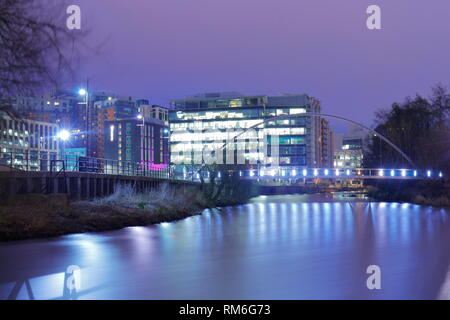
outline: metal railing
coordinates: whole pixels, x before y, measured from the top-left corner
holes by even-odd
[[[167,165],[152,164],[147,162],[138,162],[79,156],[75,155],[65,155],[62,159],[57,157],[56,152],[8,152],[0,151],[0,167],[5,167],[11,170],[43,172],[58,172],[64,167],[64,172],[78,172],[100,174],[134,176],[139,176],[162,179],[200,181],[199,173],[188,165],[183,172],[175,172],[174,168]],[[308,179],[314,178],[331,179],[439,179],[444,178],[442,172],[434,170],[402,169],[390,169],[346,168],[342,169],[332,168],[312,168],[279,166],[281,167],[263,167],[239,171],[240,178],[249,179],[297,179],[301,178]]]
[[[66,155],[62,158],[53,153],[19,152],[6,152],[0,151],[0,166],[8,168],[12,171],[53,172],[60,171],[64,165],[66,172],[78,172],[100,174],[134,176],[141,176],[162,179],[172,179],[171,169],[166,165],[153,164],[146,162],[139,162],[79,156],[75,155]]]

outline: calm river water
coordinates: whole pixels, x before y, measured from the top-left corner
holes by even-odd
[[[258,197],[246,205],[206,211],[201,215],[175,222],[146,227],[131,227],[116,231],[93,234],[77,234],[51,239],[0,243],[0,299],[60,299],[67,298],[90,299],[450,299],[450,210],[409,204],[373,202],[331,194],[310,196],[298,195]],[[371,265],[378,265],[381,271],[381,290],[367,289],[367,268]]]

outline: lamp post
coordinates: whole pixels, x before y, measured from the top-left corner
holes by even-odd
[[[87,90],[82,88],[80,90],[79,88],[78,94],[85,97],[85,106],[86,126],[86,155],[88,158],[89,154],[89,142],[90,144],[89,137],[89,94]]]
[[[170,178],[170,169],[171,171],[170,164],[170,129],[166,127],[166,128],[163,129],[163,139],[161,139],[161,141],[163,144],[163,159],[161,159],[163,164],[166,163],[167,165],[167,178]],[[164,149],[164,144],[167,143],[167,149]],[[165,143],[164,140],[167,140]]]
[[[145,176],[145,160],[144,158],[145,154],[144,149],[145,137],[144,139],[145,131],[145,118],[142,114],[138,114],[137,117],[137,119],[142,120],[141,129],[141,157],[140,161],[141,165],[141,169],[144,173]]]

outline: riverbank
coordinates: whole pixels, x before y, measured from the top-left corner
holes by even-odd
[[[367,192],[368,197],[376,201],[393,202],[407,202],[422,205],[426,205],[438,207],[450,207],[450,186],[444,182],[421,182],[399,181],[382,181],[384,182],[379,182],[369,187]]]
[[[59,236],[64,234],[94,232],[113,230],[131,226],[142,226],[178,220],[201,213],[204,209],[213,207],[217,204],[207,202],[197,188],[172,188],[164,184],[160,189],[142,193],[137,193],[129,186],[118,186],[114,194],[105,198],[67,203],[63,201],[50,201],[43,195],[36,195],[35,199],[26,203],[11,205],[0,206],[0,241],[7,241]]]

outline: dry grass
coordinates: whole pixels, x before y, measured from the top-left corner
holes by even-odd
[[[48,237],[71,233],[90,232],[118,229],[129,226],[145,225],[176,220],[200,213],[203,208],[210,207],[197,190],[188,188],[174,188],[164,184],[157,190],[152,190],[141,193],[137,193],[131,186],[116,186],[115,193],[108,197],[89,201],[81,201],[72,203],[68,208],[58,208],[46,203],[22,206],[0,206],[0,240],[4,241],[43,237]]]
[[[196,189],[190,188],[183,189],[170,187],[168,184],[163,184],[158,190],[149,190],[138,194],[130,185],[118,185],[114,193],[108,197],[94,200],[91,204],[111,206],[120,206],[126,208],[154,209],[155,208],[182,209],[187,207],[190,208],[193,204],[202,206],[206,206],[206,202]]]

